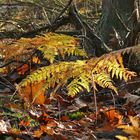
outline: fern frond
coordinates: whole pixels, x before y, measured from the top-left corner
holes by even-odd
[[[17,57],[21,57],[19,56],[23,57],[22,55],[27,53],[31,53],[35,47],[34,45],[30,44],[31,39],[29,38],[30,39],[26,38],[22,38],[18,40],[13,42],[14,43],[12,43],[8,45],[4,44],[2,48],[1,47],[1,52],[4,57],[5,61],[12,59],[17,59]]]
[[[62,80],[67,77],[69,78],[70,77],[74,77],[74,76],[79,74],[80,70],[78,72],[77,69],[81,67],[82,68],[83,64],[84,66],[85,61],[78,61],[76,62],[63,62],[56,64],[51,64],[50,66],[46,66],[39,69],[35,71],[24,79],[20,84],[21,87],[24,87],[28,85],[28,84],[37,83],[38,83],[43,80],[46,80],[46,84],[48,81],[48,83],[52,80],[58,83],[61,79]]]
[[[36,49],[40,50],[43,54],[44,58],[48,59],[52,64],[54,60],[56,55],[60,55],[64,60],[66,53],[69,57],[71,55],[82,56],[87,57],[87,55],[84,50],[80,49],[79,46],[77,39],[73,37],[64,35],[61,34],[61,35],[56,34],[52,33],[48,34],[50,35],[44,35],[44,37],[42,37],[46,40],[46,44],[42,45]]]
[[[25,87],[30,84],[37,83],[42,82],[40,81],[45,81],[45,83],[43,87],[45,89],[54,88],[55,93],[59,87],[64,87],[62,86],[67,85],[68,95],[73,96],[74,96],[78,93],[83,91],[86,90],[89,92],[91,90],[91,86],[95,91],[96,89],[97,91],[95,83],[96,84],[104,88],[108,88],[112,90],[116,93],[117,93],[117,89],[116,88],[113,84],[112,78],[115,76],[119,79],[123,79],[126,81],[130,79],[132,79],[130,78],[137,75],[133,72],[129,71],[125,68],[124,68],[122,60],[122,55],[119,53],[117,53],[112,56],[111,54],[107,54],[102,56],[98,58],[93,58],[89,60],[78,60],[75,62],[61,62],[57,64],[51,64],[50,66],[46,66],[39,69],[35,71],[28,76],[20,83],[20,87]],[[94,81],[94,85],[93,87],[93,83]]]
[[[32,38],[22,38],[9,45],[6,46],[6,44],[1,45],[0,49],[2,50],[2,55],[5,56],[5,60],[14,59],[19,58],[19,57],[23,58],[23,55],[28,53],[28,54],[32,53],[36,50],[37,50],[41,51],[44,57],[44,58],[48,59],[51,63],[53,63],[55,59],[55,56],[59,55],[63,57],[61,58],[65,58],[66,55],[75,55],[87,57],[87,56],[86,52],[82,49],[79,48],[79,45],[80,46],[77,38],[65,35],[52,33],[48,33]],[[13,52],[15,53],[10,53]]]
[[[69,97],[70,96],[74,96],[78,93],[80,92],[87,91],[88,92],[92,90],[97,91],[96,85],[98,85],[103,88],[107,88],[112,90],[116,93],[117,93],[117,89],[114,84],[113,81],[114,76],[118,79],[127,81],[131,79],[132,77],[136,76],[136,73],[134,72],[129,71],[128,69],[124,67],[123,62],[123,56],[121,51],[116,51],[116,53],[113,52],[108,54],[103,55],[99,57],[92,58],[88,60],[78,60],[74,62],[73,61],[69,62],[63,62],[52,64],[49,66],[47,66],[40,68],[29,75],[18,85],[22,88],[34,83],[36,84],[42,82],[40,81],[44,81],[44,85],[42,86],[43,90],[46,90],[50,88],[53,88],[52,94],[55,94],[59,88],[63,88],[65,86],[68,92]],[[55,47],[54,50],[56,49]]]
[[[123,56],[119,53],[117,53],[112,55],[112,53],[109,54],[101,56],[96,66],[98,68],[93,70],[97,72],[98,70],[98,73],[105,70],[108,72],[106,73],[110,73],[112,78],[115,76],[117,77],[115,78],[122,80],[123,78],[126,82],[127,81],[131,79],[131,77],[136,76],[136,73],[135,72],[131,72],[129,71],[125,68],[124,67],[122,57]]]
[[[140,44],[138,44],[138,45],[130,47],[128,47],[124,49],[119,50],[117,50],[123,54],[125,53],[130,54],[136,54],[136,55],[140,54]]]
[[[79,78],[74,79],[70,84],[68,84],[67,88],[69,97],[70,96],[74,96],[81,91],[85,90],[83,89],[87,90],[88,93],[90,90],[91,77],[89,77],[89,76],[86,72],[85,74],[81,73],[83,74],[79,75]]]
[[[117,93],[117,89],[116,88],[113,84],[111,77],[109,76],[110,75],[104,72],[102,72],[102,73],[94,75],[94,79],[95,83],[96,83],[100,86],[104,88],[108,88],[111,89],[116,93]]]

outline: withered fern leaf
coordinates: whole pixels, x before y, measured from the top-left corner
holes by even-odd
[[[7,45],[8,44],[0,44],[0,55],[3,56],[4,60],[7,61],[11,59],[20,59],[22,60],[26,58],[28,54],[29,58],[35,51],[36,50],[40,50],[43,55],[43,57],[47,59],[52,63],[55,61],[55,56],[61,56],[64,60],[65,56],[75,55],[76,56],[82,56],[87,57],[87,56],[86,52],[82,49],[80,49],[80,47],[78,39],[74,37],[61,34],[51,33],[52,32],[31,38],[22,38]],[[13,52],[15,53],[10,53]]]
[[[38,83],[42,81],[46,81],[43,87],[46,90],[50,88],[54,88],[55,94],[60,86],[62,89],[64,85],[67,87],[68,95],[71,96],[75,96],[76,94],[85,90],[87,90],[87,92],[91,91],[92,89],[97,90],[96,85],[98,85],[104,88],[108,88],[112,90],[116,93],[117,93],[117,89],[113,83],[113,77],[116,76],[116,78],[121,79],[119,80],[125,79],[123,80],[127,81],[132,78],[130,77],[136,76],[136,73],[134,72],[129,71],[128,69],[124,68],[122,56],[121,52],[117,52],[112,55],[112,53],[106,54],[98,58],[98,57],[93,58],[88,60],[78,60],[74,62],[61,62],[56,64],[52,64],[49,66],[47,66],[40,68],[29,75],[20,83],[19,82],[19,87],[25,87],[30,84],[34,83]]]

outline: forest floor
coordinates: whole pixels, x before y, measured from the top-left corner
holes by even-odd
[[[65,91],[55,94],[53,98],[49,99],[47,91],[46,96],[45,103],[40,105],[36,105],[29,102],[23,101],[20,96],[16,91],[16,87],[15,83],[19,84],[18,83],[24,79],[27,76],[32,70],[31,66],[29,69],[29,61],[27,66],[24,62],[23,68],[12,69],[14,67],[13,64],[8,62],[6,66],[10,69],[8,64],[10,64],[12,71],[10,74],[6,72],[4,73],[0,73],[0,140],[119,140],[140,140],[140,77],[140,73],[134,78],[128,82],[115,80],[115,85],[117,85],[118,95],[114,93],[108,89],[101,89],[95,94],[91,92],[89,93],[84,92],[78,94],[73,98],[67,95]],[[6,24],[2,24],[2,26],[7,25],[0,32],[2,35],[6,36],[5,31],[11,32],[16,31],[21,32],[20,29],[24,29],[24,32],[29,31],[42,26],[46,23],[46,19],[42,21],[34,19],[31,10],[39,14],[40,6],[39,9],[34,8],[29,5],[29,7],[25,6],[21,9],[15,5],[11,9],[4,6],[0,8],[0,15],[6,22]],[[65,27],[59,27],[58,32],[65,31],[64,29],[72,31],[76,29],[70,24]],[[98,20],[100,14],[101,13],[97,14],[97,10],[94,15],[96,14],[95,18],[88,18],[88,22],[92,23],[93,19]],[[19,24],[8,24],[8,19],[10,19],[10,23],[15,18],[16,23],[19,19]],[[0,51],[0,67],[3,63],[2,56]],[[64,44],[59,42],[59,40],[52,41],[59,45]],[[50,15],[53,20],[55,19],[56,15],[52,15],[51,9]],[[15,41],[10,38],[5,40],[10,42]],[[14,58],[15,52],[9,52],[10,55],[11,53]],[[59,9],[59,7],[53,8],[52,10]],[[21,62],[16,61],[17,66]],[[22,54],[22,49],[18,51]],[[0,42],[0,48],[3,44]],[[27,48],[27,51],[30,51],[30,48]],[[40,65],[35,67],[37,68],[43,65]],[[82,38],[86,35],[81,35]],[[92,7],[93,10],[97,9]],[[74,43],[71,40],[70,43]],[[34,87],[35,90],[38,87]],[[19,34],[16,33],[15,36]],[[13,39],[15,37],[12,35]],[[19,25],[21,26],[19,29]],[[21,64],[23,64],[23,60]],[[59,13],[58,11],[55,12]]]
[[[41,140],[99,140],[112,140],[116,139],[116,135],[122,135],[128,137],[129,135],[125,133],[120,129],[117,128],[122,125],[127,125],[133,122],[129,120],[131,116],[140,118],[140,78],[139,75],[137,78],[133,78],[130,82],[125,83],[122,82],[118,84],[119,95],[114,94],[109,90],[103,89],[96,94],[96,97],[93,93],[84,94],[80,94],[73,98],[61,93],[54,96],[51,100],[47,98],[44,105],[33,105],[30,109],[25,108],[23,103],[12,93],[8,89],[1,85],[0,94],[0,140],[32,140],[36,139]],[[95,96],[96,98],[96,103],[95,100]]]

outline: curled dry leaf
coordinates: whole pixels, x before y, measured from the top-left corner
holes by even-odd
[[[118,138],[120,140],[139,140],[140,136],[140,119],[135,117],[129,116],[129,117],[131,124],[132,125],[124,125],[117,127],[120,128],[126,133],[130,135],[129,138],[122,136],[116,136],[116,138]]]

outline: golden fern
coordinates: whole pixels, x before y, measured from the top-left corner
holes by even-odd
[[[79,47],[79,43],[77,38],[65,35],[52,33],[48,33],[32,38],[22,38],[18,40],[13,43],[9,44],[10,45],[2,44],[0,45],[1,55],[7,60],[14,58],[19,59],[21,56],[21,59],[23,59],[27,57],[27,54],[29,54],[29,56],[36,50],[42,51],[44,58],[48,59],[51,63],[53,63],[55,59],[55,56],[59,55],[60,56],[64,59],[66,55],[75,55],[87,57],[87,55],[84,50],[80,49]],[[13,52],[15,53],[10,53]]]
[[[72,76],[73,78],[75,74],[76,76],[76,70],[79,69],[79,71],[77,71],[77,73],[78,75],[80,71],[80,67],[82,68],[83,64],[84,66],[85,61],[81,61],[79,60],[76,62],[62,62],[55,64],[51,64],[50,66],[46,66],[38,69],[38,70],[35,71],[24,79],[20,84],[21,87],[27,86],[29,84],[35,83],[39,83],[41,81],[46,80],[46,84],[48,82],[50,83],[52,78],[52,82],[59,82],[65,78],[65,79]],[[50,84],[50,87],[53,87],[51,86],[55,84]]]
[[[121,53],[116,53],[112,55],[112,53],[108,54],[106,54],[98,58],[94,58],[87,60],[78,60],[75,62],[61,62],[57,64],[51,64],[50,66],[46,66],[39,69],[35,71],[28,76],[22,81],[19,84],[20,88],[25,87],[30,84],[37,83],[42,82],[40,81],[45,81],[43,88],[46,89],[50,88],[54,88],[53,94],[54,92],[55,94],[60,86],[61,88],[65,85],[67,85],[68,95],[73,96],[77,95],[76,94],[85,90],[89,91],[88,92],[92,89],[97,90],[96,85],[96,84],[104,88],[108,88],[112,90],[116,93],[117,93],[117,89],[116,88],[113,84],[112,78],[115,76],[119,79],[123,79],[126,81],[130,79],[132,78],[130,77],[136,76],[136,73],[134,72],[129,71],[123,66],[123,62]]]

